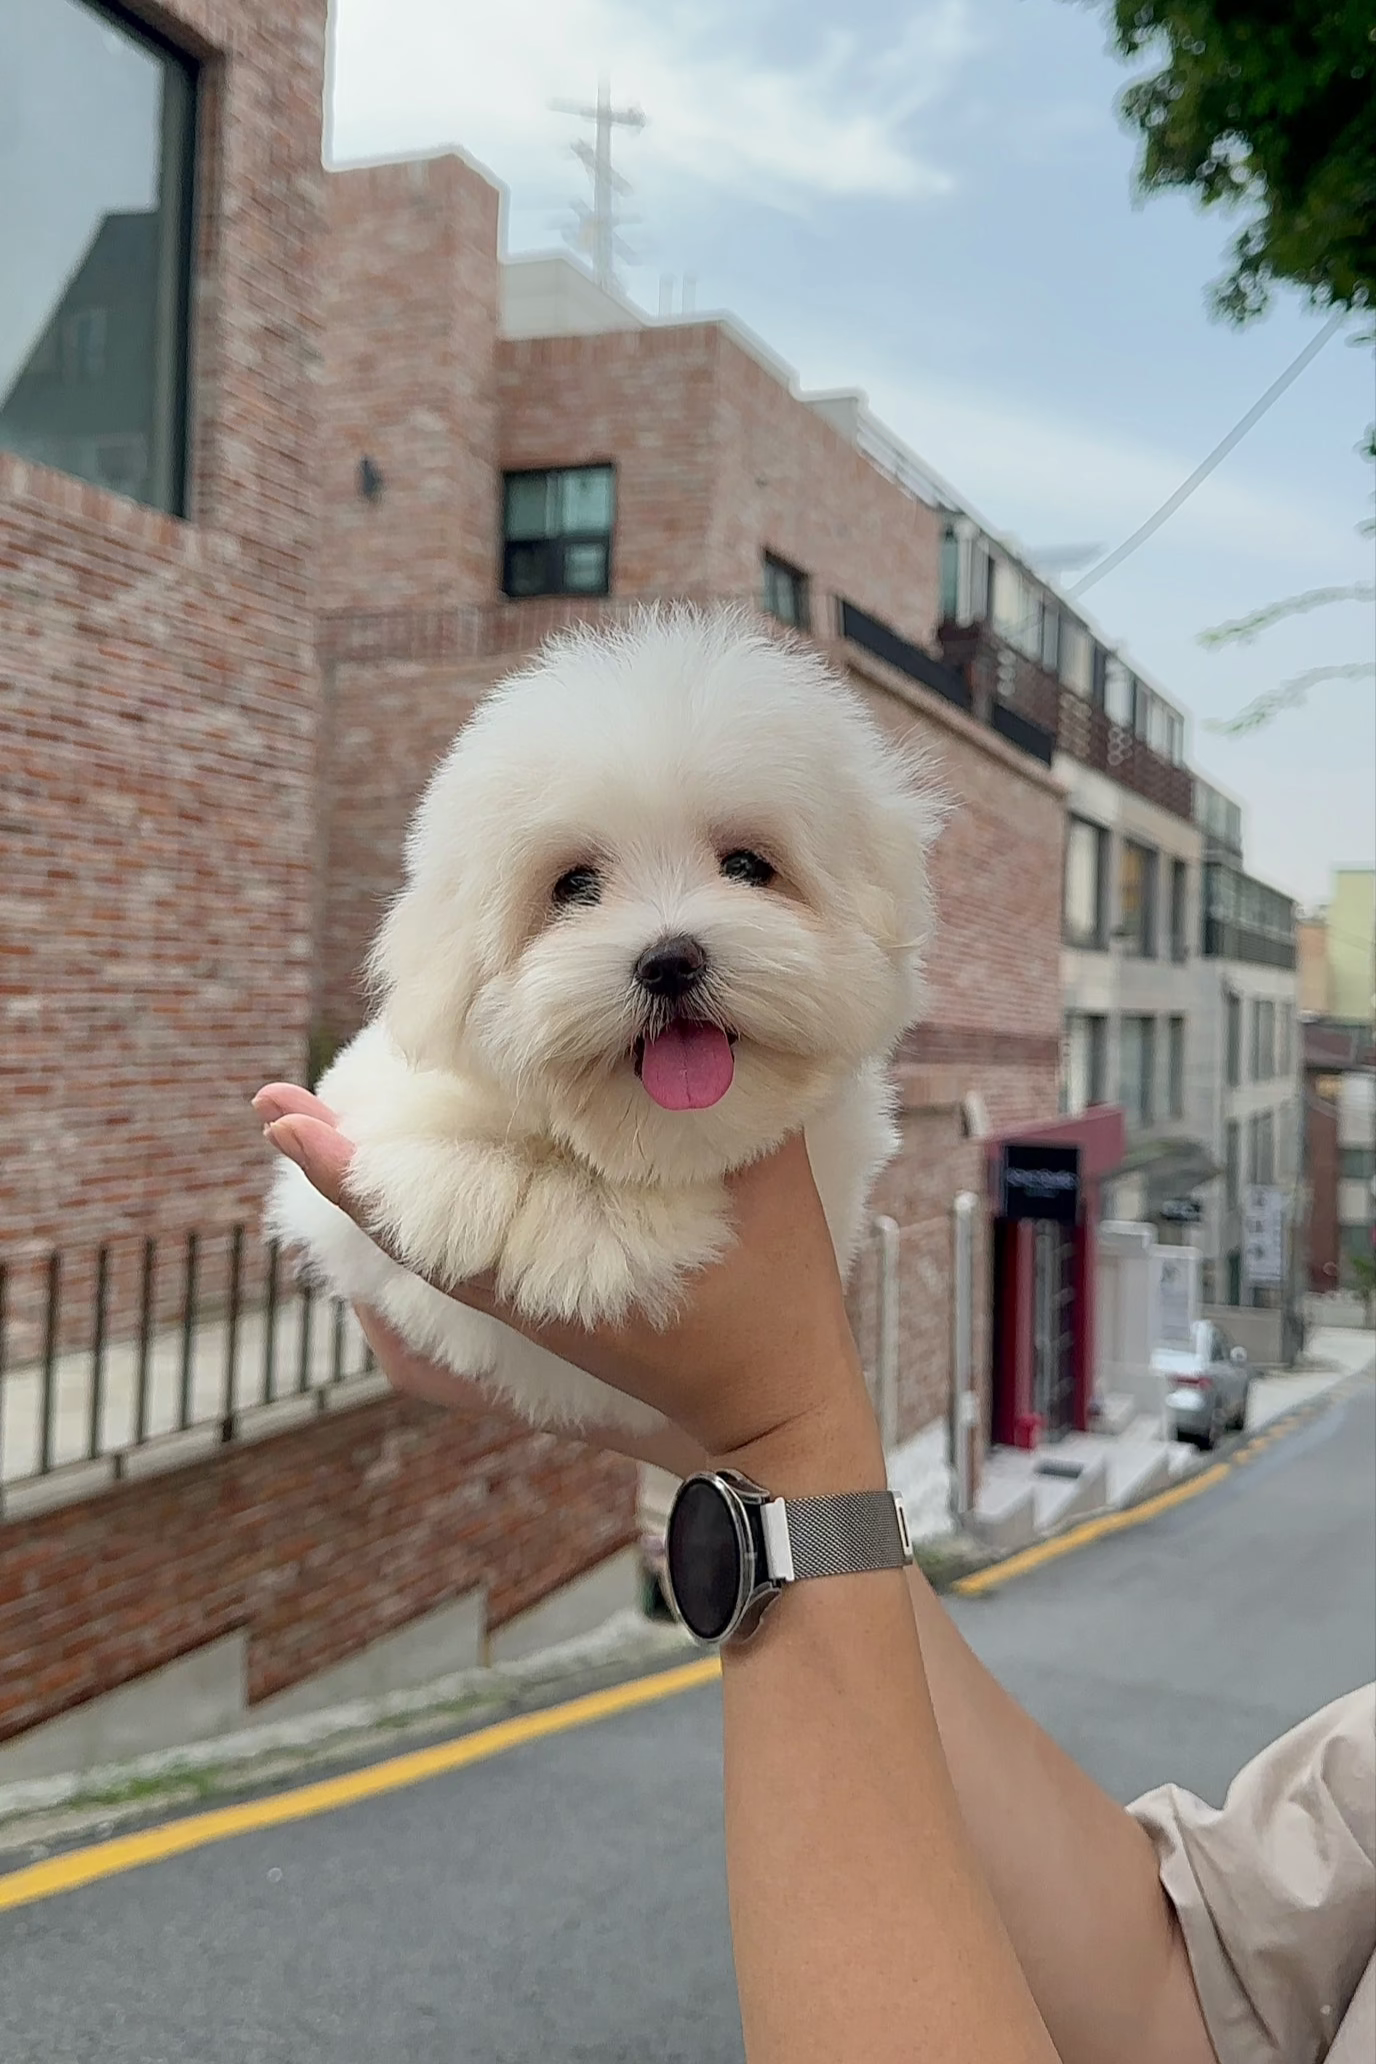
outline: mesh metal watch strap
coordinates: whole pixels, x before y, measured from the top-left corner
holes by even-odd
[[[905,1525],[892,1493],[880,1491],[785,1501],[794,1575],[799,1579],[905,1567],[910,1557]]]

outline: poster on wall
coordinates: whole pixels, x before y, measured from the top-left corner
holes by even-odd
[[[1151,1292],[1150,1313],[1151,1349],[1188,1350],[1193,1346],[1193,1326],[1199,1315],[1199,1256],[1196,1249],[1154,1246],[1151,1251]]]
[[[1248,1185],[1244,1191],[1243,1210],[1243,1268],[1245,1280],[1254,1287],[1274,1287],[1284,1283],[1286,1201],[1284,1191],[1276,1186]]]

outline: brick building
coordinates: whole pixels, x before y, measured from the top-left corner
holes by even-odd
[[[5,252],[0,318],[0,902],[0,1738],[31,1729],[224,1640],[241,1644],[243,1698],[275,1696],[424,1614],[476,1597],[477,1644],[632,1538],[634,1473],[573,1447],[379,1396],[375,1376],[330,1386],[330,1331],[295,1306],[273,1370],[273,1315],[254,1228],[268,1158],[247,1100],[263,1080],[303,1075],[315,1010],[318,776],[322,737],[315,588],[321,497],[338,495],[320,425],[325,0],[28,0],[0,20],[0,71],[9,86],[5,162],[24,189],[0,192],[0,218],[23,233]],[[429,521],[456,483],[468,508],[462,440],[419,429],[457,477],[417,485],[435,555],[462,564],[469,525],[442,533]],[[481,362],[457,339],[449,420],[468,411],[462,369]],[[250,1331],[267,1360],[243,1363]],[[407,338],[388,318],[393,359]]]
[[[934,860],[940,924],[931,967],[931,1009],[900,1055],[905,1150],[874,1201],[898,1225],[896,1285],[875,1242],[855,1285],[856,1326],[872,1367],[880,1364],[881,1307],[896,1291],[898,1339],[890,1428],[899,1445],[942,1433],[950,1392],[952,1202],[960,1190],[986,1191],[984,1133],[1006,1134],[1056,1118],[1063,795],[1052,776],[1050,735],[997,709],[936,655],[940,521],[933,506],[876,467],[759,343],[727,320],[650,322],[560,260],[501,261],[498,193],[480,170],[453,154],[344,171],[330,178],[331,260],[326,342],[323,654],[329,707],[319,1030],[325,1048],[353,1032],[364,1013],[357,972],[383,906],[399,882],[402,833],[419,788],[477,696],[562,621],[603,619],[648,598],[745,601],[802,630],[862,692],[883,724],[931,748],[956,805]],[[988,1372],[987,1276],[981,1276],[974,1358]]]

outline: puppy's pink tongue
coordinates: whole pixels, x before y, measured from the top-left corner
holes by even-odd
[[[707,1109],[722,1100],[732,1083],[735,1062],[726,1032],[711,1024],[678,1020],[644,1045],[640,1074],[643,1087],[655,1103],[668,1111]]]

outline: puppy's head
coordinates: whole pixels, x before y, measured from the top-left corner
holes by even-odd
[[[406,885],[382,931],[372,961],[391,1031],[415,1066],[479,1074],[502,1093],[518,1124],[550,1132],[615,1180],[707,1177],[744,1162],[797,1126],[864,1059],[884,1052],[918,1011],[921,952],[930,921],[926,860],[941,808],[923,771],[889,745],[858,702],[810,652],[782,647],[738,617],[651,613],[610,634],[579,634],[556,643],[484,702],[437,772],[410,831]]]

